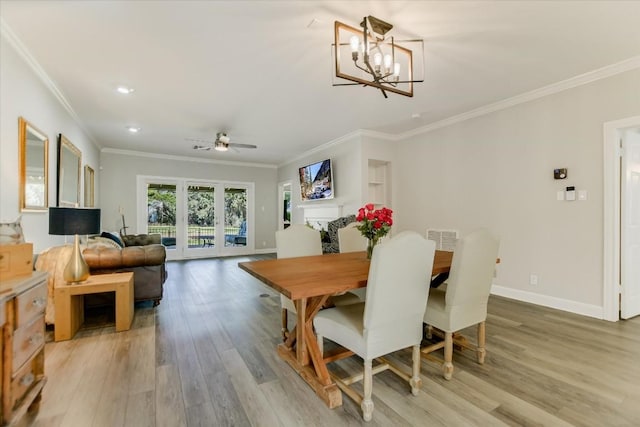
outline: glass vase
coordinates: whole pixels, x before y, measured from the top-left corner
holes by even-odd
[[[370,260],[372,256],[373,250],[375,246],[378,242],[378,238],[370,238],[369,237],[366,252],[367,250],[367,259],[369,259]]]

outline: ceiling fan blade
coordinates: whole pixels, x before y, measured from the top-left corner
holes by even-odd
[[[198,150],[203,150],[207,151],[211,150],[212,147],[211,146],[195,145],[194,144],[193,149]]]
[[[185,141],[197,143],[206,144],[212,144],[216,141],[209,139],[207,139],[197,138],[188,137],[183,139],[185,139]]]
[[[246,148],[255,149],[258,147],[255,145],[250,144],[234,143],[229,143],[227,144],[231,147],[240,148]]]

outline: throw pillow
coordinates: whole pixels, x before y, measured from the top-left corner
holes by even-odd
[[[96,236],[89,239],[87,247],[91,248],[95,248],[104,247],[108,248],[123,249],[118,243],[113,240],[109,238]]]
[[[105,231],[101,233],[100,237],[102,237],[107,238],[112,240],[118,244],[120,248],[124,248],[125,245],[118,233],[115,233]]]

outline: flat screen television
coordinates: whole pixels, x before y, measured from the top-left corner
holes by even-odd
[[[330,159],[327,159],[299,168],[299,173],[301,189],[301,197],[302,201],[325,200],[334,198],[332,168]]]

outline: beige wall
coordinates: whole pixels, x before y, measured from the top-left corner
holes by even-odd
[[[122,225],[119,207],[124,209],[127,225],[131,234],[137,232],[136,225],[136,182],[138,175],[176,178],[247,182],[255,183],[255,235],[256,249],[275,248],[275,232],[277,225],[277,199],[276,182],[277,172],[275,167],[255,167],[181,160],[104,152],[101,155],[100,171],[101,181],[101,201],[103,220],[103,226],[107,229],[117,231]]]
[[[640,70],[637,69],[407,139],[399,146],[398,163],[403,166],[394,169],[397,190],[394,194],[397,230],[410,229],[423,232],[429,227],[459,229],[463,235],[479,227],[487,227],[501,237],[500,263],[495,283],[499,293],[599,317],[603,302],[603,123],[640,114]],[[567,186],[588,191],[588,201],[556,201],[556,192]],[[553,180],[553,168],[568,167],[568,180]],[[529,284],[530,273],[540,276],[536,287]]]
[[[49,158],[48,189],[49,206],[56,206],[56,143],[58,134],[62,132],[82,153],[82,167],[87,164],[97,171],[99,154],[99,150],[58,100],[3,36],[0,40],[0,220],[15,220],[21,212],[19,208],[18,153],[18,117],[22,116],[48,136],[49,142],[48,160]],[[26,241],[34,243],[34,252],[37,253],[48,247],[64,242],[64,236],[48,236],[48,211],[22,213],[22,224]],[[81,201],[83,197],[84,179],[81,178]],[[96,192],[96,202],[99,207],[100,193]],[[96,173],[96,185],[99,185],[99,177]]]

